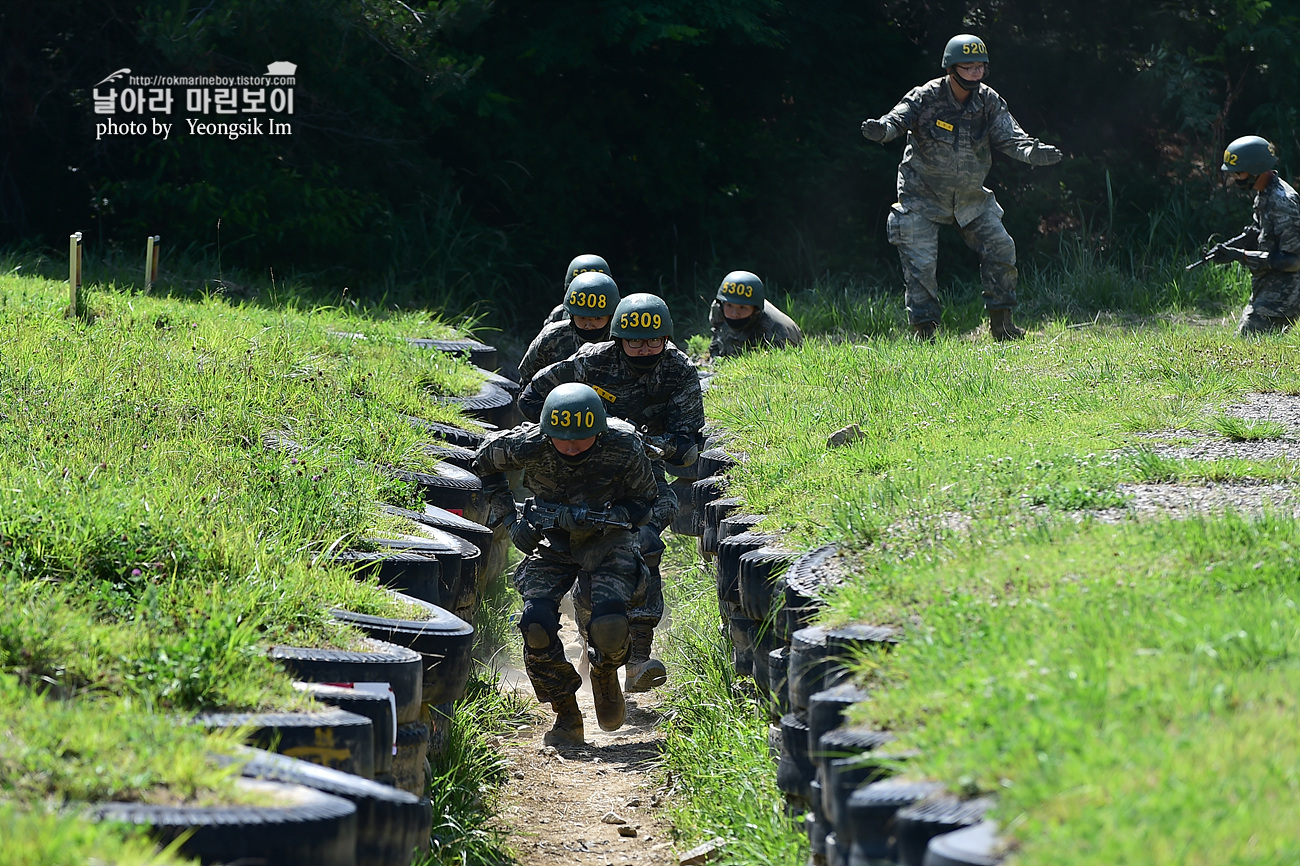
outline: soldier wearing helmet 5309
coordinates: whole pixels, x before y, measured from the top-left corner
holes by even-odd
[[[997,340],[1020,339],[1025,333],[1012,323],[1017,277],[1015,243],[1001,223],[1003,212],[991,190],[982,186],[991,166],[993,148],[1021,162],[1039,166],[1060,162],[1061,150],[1026,135],[1007,108],[1005,100],[982,82],[988,67],[988,50],[980,38],[967,34],[952,37],[944,51],[942,65],[946,74],[908,92],[892,111],[880,118],[862,122],[863,137],[883,144],[906,134],[907,141],[897,179],[898,198],[888,218],[888,238],[900,251],[909,321],[918,339],[933,340],[941,315],[936,276],[939,225],[955,225],[964,241],[980,256],[984,303],[989,313],[991,334]]]
[[[653,631],[663,615],[662,583],[658,566],[664,547],[660,536],[676,514],[677,501],[664,476],[663,463],[682,468],[695,464],[705,418],[698,374],[688,357],[669,341],[674,327],[667,305],[659,297],[639,292],[622,298],[613,314],[610,342],[585,344],[572,357],[539,371],[520,394],[519,407],[525,418],[536,419],[548,394],[565,383],[581,382],[591,386],[601,397],[607,412],[634,425],[661,457],[654,462],[658,492],[649,523],[641,529],[641,552],[649,568],[649,583],[645,588],[645,602],[630,612],[632,645],[625,686],[628,691],[644,691],[666,681],[666,668],[651,656]]]
[[[582,679],[565,657],[560,639],[559,602],[581,577],[591,610],[582,625],[590,648],[592,685],[598,721],[603,730],[616,730],[624,721],[625,705],[616,674],[630,651],[628,605],[637,587],[644,584],[646,568],[638,548],[638,528],[650,518],[657,487],[641,438],[634,432],[610,427],[601,398],[587,385],[573,383],[556,386],[544,400],[540,425],[529,423],[491,436],[478,448],[474,465],[493,504],[493,513],[503,517],[513,542],[527,556],[515,571],[514,582],[525,602],[519,625],[523,633],[525,667],[539,701],[551,703],[558,719],[544,740],[551,745],[579,745],[584,737],[583,718],[574,698]],[[523,469],[524,483],[551,510],[544,520],[518,514],[505,473]]]
[[[1238,332],[1241,336],[1285,329],[1300,317],[1300,200],[1295,189],[1280,178],[1274,167],[1278,163],[1274,146],[1260,136],[1245,136],[1232,141],[1225,150],[1221,169],[1238,187],[1255,192],[1253,220],[1238,237],[1214,247],[1206,253],[1206,259],[1216,263],[1240,262],[1251,272],[1252,296],[1241,317]]]
[[[618,287],[608,274],[597,272],[585,272],[574,277],[567,287],[561,308],[568,318],[546,325],[530,345],[519,365],[520,382],[526,384],[540,369],[569,357],[584,343],[608,341],[612,314],[619,301]]]
[[[564,286],[566,293],[572,281],[581,274],[588,273],[610,274],[610,268],[604,259],[600,256],[592,254],[582,254],[574,258],[567,268],[564,280]],[[569,315],[566,304],[562,303],[554,308],[543,322],[543,327],[558,322],[564,321]],[[526,378],[520,380],[526,382]]]
[[[716,358],[735,356],[749,349],[764,346],[778,348],[788,345],[798,345],[802,340],[802,332],[794,321],[766,298],[763,283],[755,274],[747,271],[733,271],[723,278],[710,309],[710,322],[712,333],[709,356]]]

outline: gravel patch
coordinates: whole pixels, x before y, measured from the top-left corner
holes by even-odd
[[[1257,518],[1268,511],[1300,518],[1300,485],[1274,482],[1252,482],[1247,480],[1232,482],[1208,482],[1201,484],[1121,484],[1119,490],[1131,498],[1127,506],[1080,513],[1104,522],[1115,523],[1127,520],[1185,518],[1204,513],[1232,511]]]
[[[1138,434],[1139,438],[1166,443],[1152,445],[1154,454],[1172,459],[1206,461],[1232,459],[1263,461],[1278,458],[1300,460],[1300,396],[1274,393],[1254,393],[1248,395],[1240,402],[1225,407],[1220,414],[1253,422],[1270,421],[1283,425],[1287,431],[1286,437],[1248,441],[1234,441],[1211,432],[1183,429]]]

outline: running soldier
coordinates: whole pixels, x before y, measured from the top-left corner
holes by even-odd
[[[523,635],[525,667],[539,702],[550,703],[558,718],[544,739],[548,745],[581,745],[584,741],[583,718],[575,697],[582,679],[566,657],[559,636],[559,602],[581,578],[590,595],[591,611],[584,630],[589,647],[592,687],[598,723],[603,730],[615,731],[624,723],[625,705],[616,670],[625,663],[629,649],[628,605],[637,586],[645,582],[645,566],[638,549],[638,528],[649,519],[657,488],[643,442],[636,433],[609,427],[601,398],[586,384],[564,384],[551,391],[543,404],[540,426],[530,423],[488,437],[476,453],[474,465],[492,502],[492,523],[504,521],[515,545],[527,556],[514,573],[514,584],[525,601],[519,623]],[[528,503],[520,516],[504,473],[521,469],[537,499]]]
[[[663,616],[662,580],[659,568],[664,546],[661,536],[677,512],[677,500],[664,475],[664,463],[679,469],[695,464],[705,419],[698,375],[687,356],[670,342],[673,326],[667,305],[659,297],[641,292],[621,299],[615,311],[611,328],[611,342],[584,344],[572,357],[539,371],[520,394],[519,409],[526,419],[537,420],[544,401],[554,389],[566,383],[581,382],[592,386],[602,399],[609,415],[625,420],[637,428],[656,455],[654,473],[658,491],[650,520],[641,530],[641,551],[649,570],[644,602],[630,612],[632,648],[626,671],[625,690],[638,693],[665,683],[667,669],[652,654],[653,631]]]
[[[1222,264],[1240,262],[1251,272],[1252,294],[1239,322],[1238,335],[1243,336],[1285,330],[1300,317],[1300,202],[1296,190],[1280,178],[1274,167],[1277,162],[1275,147],[1259,136],[1245,136],[1232,141],[1226,148],[1221,168],[1239,188],[1254,191],[1253,220],[1238,237],[1217,245],[1206,253],[1205,260]]]
[[[792,319],[767,299],[762,281],[753,273],[746,271],[733,271],[724,278],[710,307],[710,321],[712,336],[709,355],[713,359],[736,356],[750,349],[765,346],[775,348],[800,345],[803,337],[801,330]]]
[[[584,343],[608,341],[611,316],[619,300],[618,286],[607,274],[596,272],[584,272],[576,276],[566,288],[563,302],[560,307],[568,316],[563,319],[547,324],[530,345],[519,365],[520,382],[526,385],[540,369],[569,357]]]
[[[610,271],[608,264],[602,257],[592,254],[582,254],[574,258],[569,264],[564,281],[564,289],[567,291],[573,279],[583,273],[593,272],[609,275]],[[564,304],[559,304],[551,311],[543,322],[543,328],[551,324],[565,320],[568,315]],[[521,379],[521,383],[528,380]]]
[[[933,341],[941,316],[936,277],[939,225],[954,225],[965,242],[980,258],[984,302],[989,314],[991,336],[998,341],[1021,339],[1025,333],[1012,322],[1017,278],[1015,243],[1001,222],[1003,212],[992,191],[983,186],[995,149],[1014,159],[1036,166],[1053,165],[1061,160],[1061,150],[1026,135],[1010,113],[1003,98],[981,82],[987,72],[988,52],[982,39],[969,34],[952,37],[944,50],[942,64],[947,74],[913,89],[885,117],[863,121],[862,136],[882,144],[907,134],[907,143],[898,172],[897,199],[888,218],[888,240],[900,250],[908,319],[918,340]]]

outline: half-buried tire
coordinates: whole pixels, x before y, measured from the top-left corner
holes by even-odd
[[[493,533],[489,527],[437,506],[428,505],[423,512],[414,511],[393,506],[384,506],[382,510],[386,513],[406,518],[425,526],[439,529],[470,542],[482,552],[492,545]]]
[[[368,690],[300,681],[294,683],[294,688],[309,694],[318,701],[332,707],[366,717],[371,721],[374,743],[374,763],[375,777],[390,773],[395,743],[397,725],[394,696],[390,690]]]
[[[274,646],[268,652],[269,657],[286,668],[298,679],[311,682],[349,685],[356,682],[387,683],[391,687],[396,703],[397,720],[399,724],[418,720],[422,704],[422,660],[420,654],[406,647],[378,639],[372,639],[364,651],[360,651]]]
[[[423,419],[412,416],[401,416],[414,427],[430,434],[452,445],[470,450],[476,450],[482,443],[485,437],[479,433],[451,424]]]
[[[442,567],[437,558],[415,551],[381,549],[377,551],[340,551],[331,556],[328,561],[353,567],[356,575],[363,576],[373,575],[382,586],[400,591],[435,604],[441,602]]]
[[[372,724],[368,718],[338,709],[309,713],[209,713],[196,716],[193,723],[212,729],[249,728],[248,744],[368,779],[374,778],[374,741]]]
[[[357,862],[357,807],[346,799],[301,785],[241,778],[237,787],[269,803],[261,806],[199,807],[169,806],[128,803],[102,803],[90,807],[92,819],[148,827],[153,837],[166,844],[182,838],[180,852],[205,864],[236,863],[251,866],[351,866]]]
[[[447,463],[439,463],[425,471],[418,472],[387,466],[378,466],[378,470],[396,478],[416,484],[425,503],[434,505],[473,521],[480,522],[487,518],[487,504],[482,492],[482,481],[471,472]]]
[[[429,770],[428,755],[430,744],[430,728],[424,722],[415,722],[398,726],[397,751],[394,757],[393,770],[394,786],[400,789],[422,797],[427,793],[429,782]]]
[[[491,424],[503,429],[511,427],[515,416],[516,408],[509,392],[494,382],[485,380],[475,394],[464,396],[440,396],[436,398],[439,402],[459,405],[466,415]]]
[[[468,357],[471,364],[486,370],[495,370],[498,366],[498,353],[496,347],[471,339],[455,339],[451,340],[423,338],[412,338],[407,341],[416,346],[434,349],[450,355]]]
[[[938,836],[978,824],[984,819],[984,815],[994,804],[994,800],[988,797],[966,800],[948,796],[936,796],[900,810],[896,815],[897,855],[900,866],[922,866],[930,840]]]
[[[1005,845],[997,836],[995,823],[987,820],[971,826],[932,838],[922,866],[996,866],[1003,861]]]

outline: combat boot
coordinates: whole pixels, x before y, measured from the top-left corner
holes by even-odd
[[[938,326],[938,322],[928,321],[926,322],[915,322],[911,324],[913,339],[919,342],[932,343],[936,342]]]
[[[651,657],[651,650],[653,635],[653,628],[649,626],[633,625],[630,630],[631,648],[625,671],[624,691],[628,693],[645,692],[662,685],[666,682],[666,668],[660,660]]]
[[[994,340],[1000,342],[1024,339],[1025,331],[1016,326],[1012,320],[1012,309],[998,309],[989,311],[990,325],[990,333]]]
[[[624,724],[626,708],[623,694],[620,689],[616,669],[598,668],[593,666],[590,675],[596,714],[600,728],[605,731],[616,731]]]
[[[550,703],[557,716],[553,727],[544,736],[543,741],[545,745],[556,746],[584,746],[584,720],[575,695],[571,694]]]

